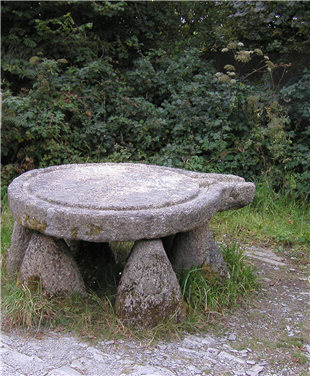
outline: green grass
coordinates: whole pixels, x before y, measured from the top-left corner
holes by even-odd
[[[243,303],[246,295],[255,290],[258,286],[254,268],[245,262],[243,253],[237,245],[222,247],[222,253],[229,270],[230,278],[224,279],[213,278],[209,281],[205,276],[205,271],[203,267],[190,270],[185,272],[180,275],[180,284],[182,289],[183,297],[189,307],[189,311],[193,316],[197,313],[220,313],[237,304]]]
[[[90,338],[98,337],[98,333],[108,338],[122,337],[145,338],[151,341],[155,338],[177,336],[184,331],[191,331],[208,329],[217,315],[221,315],[237,304],[245,304],[251,292],[257,288],[255,273],[251,266],[247,264],[241,251],[236,242],[270,245],[274,249],[286,249],[304,263],[309,262],[309,254],[310,214],[305,203],[300,204],[269,191],[266,187],[259,185],[254,203],[240,210],[221,213],[211,222],[216,235],[216,239],[228,245],[223,247],[222,252],[232,278],[224,280],[206,280],[203,268],[197,268],[181,274],[179,278],[184,300],[187,306],[187,317],[184,323],[177,324],[167,321],[150,330],[134,331],[125,327],[114,313],[113,304],[116,288],[117,279],[112,276],[107,283],[95,292],[90,289],[86,299],[76,295],[68,296],[49,297],[40,288],[30,289],[18,281],[8,278],[5,271],[5,261],[10,244],[13,222],[5,197],[2,208],[1,256],[2,266],[2,297],[3,325],[9,328],[18,326],[22,328],[39,330],[47,326],[59,330],[72,330]],[[119,253],[119,259],[125,259],[130,244],[114,244],[113,248]]]
[[[44,328],[51,328],[57,330],[74,331],[91,339],[97,337],[99,332],[103,336],[116,338],[118,334],[122,336],[127,336],[131,333],[130,329],[124,327],[120,320],[115,316],[111,302],[108,297],[104,298],[99,298],[97,294],[90,292],[86,298],[76,294],[69,296],[62,296],[52,297],[48,296],[38,288],[35,291],[22,284],[15,283],[11,281],[6,281],[3,291],[2,306],[4,313],[4,317],[3,324],[6,329],[11,329],[17,327],[26,329],[39,331]]]
[[[310,212],[309,203],[302,201],[296,201],[288,196],[284,196],[269,189],[266,184],[257,184],[255,198],[251,204],[241,209],[234,211],[228,211],[217,214],[211,222],[210,226],[214,232],[217,240],[223,241],[227,243],[239,241],[243,244],[251,244],[251,243],[269,246],[276,251],[285,251],[288,256],[296,257],[300,263],[310,264]]]

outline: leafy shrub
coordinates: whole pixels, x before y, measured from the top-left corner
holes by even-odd
[[[299,81],[277,90],[273,85],[271,71],[277,68],[262,55],[265,78],[258,84],[247,81],[246,77],[239,77],[233,66],[225,67],[225,72],[215,72],[209,62],[204,61],[199,50],[191,49],[172,56],[159,48],[135,59],[132,69],[121,70],[110,58],[95,59],[73,66],[68,66],[66,59],[53,60],[42,57],[29,62],[24,67],[29,80],[28,86],[15,96],[9,89],[3,93],[3,137],[2,154],[4,184],[8,184],[16,174],[35,168],[64,163],[110,161],[137,161],[210,172],[231,173],[243,176],[249,180],[258,180],[262,177],[271,181],[271,187],[277,190],[284,189],[297,197],[308,195],[309,182],[309,73],[305,74]],[[239,47],[234,43],[235,58],[240,60]]]
[[[290,158],[285,167],[285,173],[287,178],[286,187],[292,191],[296,191],[304,197],[309,197],[310,187],[310,103],[310,73],[306,70],[301,78],[295,83],[283,87],[280,93],[281,102],[287,107],[287,112],[291,122],[291,127],[290,131],[292,143],[289,149]]]

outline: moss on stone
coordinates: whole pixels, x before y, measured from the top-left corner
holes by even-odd
[[[71,239],[78,240],[78,229],[79,231],[78,227],[75,227],[70,230],[70,235]]]
[[[87,227],[89,229],[86,233],[86,235],[91,236],[95,235],[99,235],[101,231],[101,228],[99,226],[91,224],[88,224]]]
[[[25,225],[30,228],[44,233],[47,227],[47,223],[45,222],[41,222],[34,218],[32,218],[27,214],[25,214],[24,217],[23,221],[23,225]]]

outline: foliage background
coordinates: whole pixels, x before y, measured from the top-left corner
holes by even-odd
[[[28,1],[16,2],[2,1],[2,97],[3,101],[2,152],[2,181],[5,188],[15,176],[30,169],[65,163],[98,162],[110,161],[117,162],[129,161],[159,164],[207,172],[233,173],[254,181],[267,180],[271,188],[299,198],[308,199],[310,188],[310,75],[302,61],[294,64],[294,73],[289,80],[282,80],[292,63],[284,57],[271,63],[268,52],[310,54],[310,5],[307,1],[293,2],[136,2],[66,1],[46,2]],[[232,65],[219,73],[206,57],[208,52],[223,51],[232,57]],[[246,67],[254,58],[258,63],[254,69],[262,74],[258,76],[246,73]]]

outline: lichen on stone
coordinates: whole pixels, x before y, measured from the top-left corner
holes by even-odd
[[[23,221],[23,225],[26,225],[26,227],[30,227],[30,228],[44,233],[47,227],[47,223],[44,221],[45,222],[41,222],[36,219],[31,217],[27,214],[25,214],[24,217]]]
[[[86,235],[91,236],[95,235],[99,235],[101,231],[101,228],[99,226],[89,223],[91,224],[87,224],[88,231],[86,231]]]

